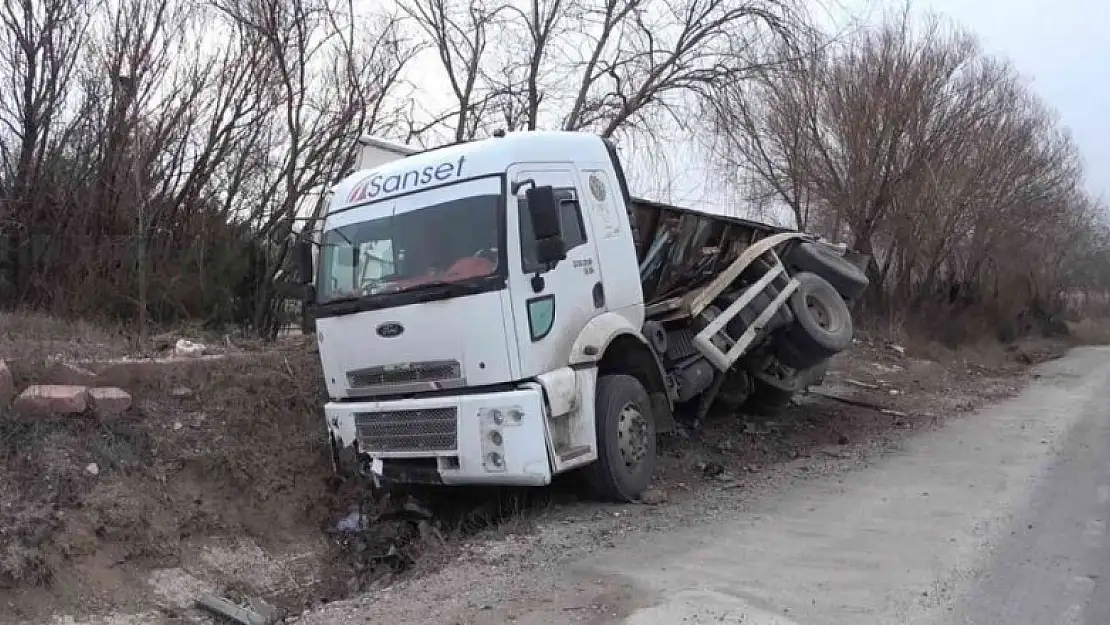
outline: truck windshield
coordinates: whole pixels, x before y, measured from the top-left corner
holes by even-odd
[[[317,302],[322,303],[418,289],[432,285],[460,283],[494,274],[503,261],[498,245],[501,229],[499,222],[500,195],[487,194],[461,198],[405,212],[331,229],[323,233],[320,259],[321,269]]]

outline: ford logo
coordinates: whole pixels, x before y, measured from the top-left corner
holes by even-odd
[[[400,323],[394,322],[387,322],[379,325],[376,329],[376,333],[383,338],[391,338],[396,337],[402,334],[405,328]]]

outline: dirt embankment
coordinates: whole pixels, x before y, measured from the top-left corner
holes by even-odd
[[[338,535],[328,531],[340,518],[357,521],[358,487],[333,480],[319,408],[322,402],[319,368],[311,343],[300,342],[260,350],[221,348],[226,358],[161,365],[116,367],[87,365],[135,395],[134,407],[121,417],[99,420],[90,415],[49,419],[6,413],[0,420],[0,623],[47,622],[51,614],[143,614],[144,622],[197,617],[191,602],[203,590],[234,598],[263,598],[291,614],[411,575],[428,573],[467,554],[486,538],[529,534],[538,521],[565,514],[597,519],[583,528],[598,540],[576,542],[576,548],[601,545],[614,530],[609,507],[578,502],[573,479],[562,480],[552,489],[446,492],[433,503],[377,502],[363,512],[370,526]],[[855,454],[948,415],[1015,392],[1028,364],[1058,353],[1060,345],[1046,342],[1008,352],[1001,348],[962,353],[901,347],[862,338],[853,351],[837,359],[822,391],[856,402],[847,403],[813,395],[776,417],[716,413],[698,430],[687,430],[663,443],[664,465],[648,498],[650,503],[679,502],[722,490],[742,490],[763,482],[775,466],[815,455],[832,458]],[[1,340],[20,384],[43,381],[43,356],[60,352],[70,359],[103,361],[133,348],[106,334],[91,337],[84,328],[80,339],[37,339],[35,350],[24,346],[26,334]],[[527,565],[529,549],[522,545],[499,556]],[[560,548],[560,558],[575,551]]]
[[[99,419],[93,415],[48,417],[5,413],[0,421],[0,622],[41,621],[53,612],[92,613],[157,607],[169,614],[182,602],[162,595],[191,591],[190,586],[265,597],[291,608],[348,592],[332,561],[335,548],[323,531],[343,495],[329,479],[331,470],[318,409],[321,400],[315,352],[301,344],[261,352],[221,349],[215,358],[156,363],[115,360],[127,347],[109,341],[72,341],[64,357],[99,375],[98,384],[119,385],[134,395],[134,406],[121,416]],[[38,349],[8,349],[17,386],[53,381],[60,368],[45,364],[45,356],[57,356],[61,342],[37,342]]]

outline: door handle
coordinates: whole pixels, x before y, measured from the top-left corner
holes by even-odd
[[[595,308],[603,308],[605,305],[605,296],[602,282],[599,281],[594,284],[592,291],[593,301]]]

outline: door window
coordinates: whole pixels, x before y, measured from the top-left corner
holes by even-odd
[[[560,233],[568,253],[573,249],[588,242],[581,210],[574,187],[562,187],[554,189],[555,197],[560,209]],[[522,268],[523,273],[537,273],[545,268],[535,261],[536,241],[529,212],[527,208],[527,201],[522,195],[518,198],[519,216],[519,232],[521,244]]]

